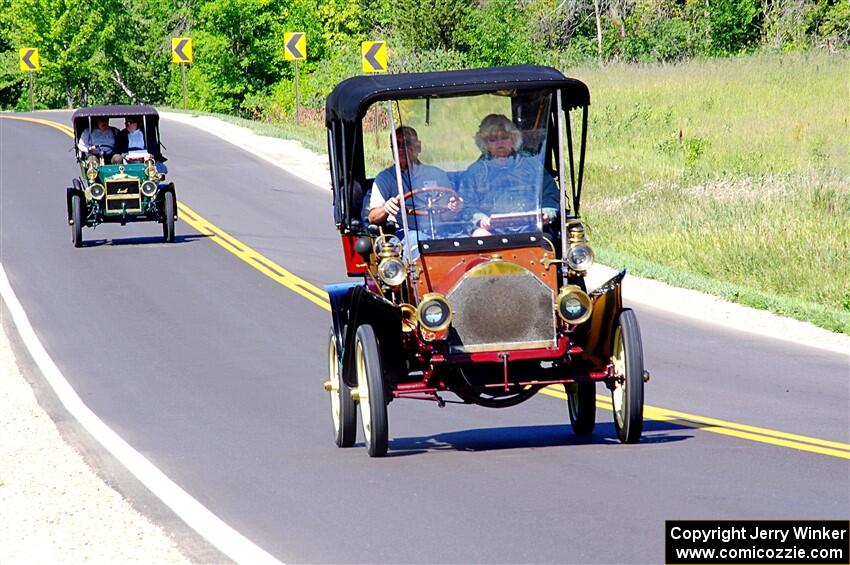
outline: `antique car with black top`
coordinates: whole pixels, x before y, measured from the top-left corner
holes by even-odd
[[[175,242],[175,222],[177,218],[177,204],[174,184],[166,180],[167,169],[159,133],[159,115],[153,107],[140,105],[113,105],[81,108],[73,112],[74,150],[80,173],[66,189],[67,216],[74,246],[83,246],[83,227],[93,228],[102,223],[155,222],[161,224],[163,237],[166,242]],[[120,131],[112,124],[118,122],[126,128]]]
[[[384,456],[389,449],[388,403],[399,398],[475,404],[495,408],[515,406],[551,386],[566,392],[568,415],[575,435],[588,435],[595,429],[597,383],[610,389],[617,435],[623,443],[639,442],[642,432],[645,372],[640,333],[635,313],[622,305],[621,284],[625,270],[590,292],[584,280],[594,258],[580,210],[590,98],[588,86],[552,68],[528,65],[470,70],[354,77],[341,82],[326,99],[326,121],[335,218],[348,275],[356,280],[327,286],[332,313],[328,352],[329,376],[323,387],[329,392],[335,443],[342,448],[355,444],[358,406],[369,456]],[[382,111],[390,128],[377,138],[365,133],[376,111]],[[388,137],[383,164],[369,145],[382,146]]]

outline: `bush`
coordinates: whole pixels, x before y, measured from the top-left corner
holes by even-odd
[[[709,4],[709,24],[712,54],[719,55],[735,54],[757,44],[759,37],[762,14],[758,0],[712,0]]]

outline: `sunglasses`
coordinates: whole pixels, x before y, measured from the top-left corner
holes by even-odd
[[[504,141],[511,140],[511,136],[508,134],[494,134],[492,135],[484,136],[485,141],[490,143],[494,143],[500,141]]]

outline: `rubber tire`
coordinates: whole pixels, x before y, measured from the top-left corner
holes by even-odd
[[[567,403],[570,420],[573,431],[577,436],[586,436],[591,434],[595,428],[596,408],[596,387],[594,382],[577,382],[577,389],[575,393],[567,393],[568,396]]]
[[[356,424],[357,406],[351,395],[351,389],[341,378],[342,368],[337,349],[337,341],[332,327],[329,339],[328,361],[329,365],[329,379],[333,387],[330,392],[332,420],[336,445],[341,448],[350,447],[356,442]]]
[[[613,358],[616,374],[624,376],[624,381],[616,386],[612,393],[612,402],[614,413],[614,425],[621,443],[638,443],[642,432],[644,399],[644,383],[643,378],[644,366],[641,336],[636,316],[632,310],[626,309],[620,313],[617,328],[615,329]]]
[[[165,192],[163,195],[163,213],[164,217],[162,225],[164,241],[167,243],[174,243],[175,239],[175,224],[174,220],[175,212],[175,207],[174,194],[170,192]]]
[[[361,419],[367,451],[371,457],[381,457],[386,454],[388,447],[388,427],[387,406],[381,360],[376,335],[371,325],[365,324],[358,327],[356,334],[354,358],[358,381],[358,388]]]
[[[71,226],[72,241],[75,248],[80,248],[83,244],[82,230],[83,224],[83,208],[82,197],[78,194],[73,194],[71,197],[71,216],[73,223]]]

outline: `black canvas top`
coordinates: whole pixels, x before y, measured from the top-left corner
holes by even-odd
[[[370,75],[355,76],[338,84],[326,99],[326,124],[330,125],[334,121],[354,122],[359,120],[369,105],[377,101],[418,98],[430,95],[441,96],[465,93],[481,93],[502,90],[560,88],[565,109],[586,106],[590,103],[589,91],[586,85],[579,80],[566,77],[559,71],[550,67],[527,65],[435,72]]]
[[[109,117],[107,118],[130,116],[150,116],[159,117],[157,112],[152,106],[138,105],[108,105],[104,106],[95,106],[76,109],[71,118],[73,123],[77,118],[100,117]]]

